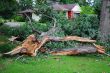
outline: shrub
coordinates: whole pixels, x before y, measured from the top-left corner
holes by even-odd
[[[97,15],[81,15],[72,20],[68,20],[64,18],[66,17],[61,18],[58,20],[59,24],[63,30],[66,36],[67,35],[77,35],[82,37],[86,37],[95,38],[95,40],[98,34],[99,22]]]
[[[10,27],[6,25],[1,26],[0,28],[0,32],[4,33],[6,36],[19,36],[22,40],[26,38],[28,35],[33,34],[31,27],[26,23],[21,26],[19,27]],[[48,31],[49,27],[50,24],[40,23],[33,22],[32,24],[34,25],[32,26],[37,30],[46,32],[44,31]]]
[[[23,26],[17,27],[10,27],[6,25],[1,26],[0,28],[0,32],[4,33],[4,35],[9,36],[18,36],[22,38],[23,39],[27,37],[25,36],[27,36],[32,32],[29,27],[25,24]]]
[[[76,18],[73,22],[73,27],[72,34],[77,35],[84,37],[88,37],[96,39],[96,38],[98,35],[99,21],[97,15],[81,15],[80,17]]]

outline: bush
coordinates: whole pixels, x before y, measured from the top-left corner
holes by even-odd
[[[72,30],[73,33],[71,34],[78,35],[84,37],[86,37],[95,38],[95,40],[98,35],[99,21],[97,15],[83,15],[79,17],[74,20],[73,25],[74,23],[73,28],[73,32]]]
[[[0,32],[5,33],[3,34],[10,37],[11,36],[20,36],[18,37],[22,38],[23,41],[24,37],[25,39],[27,35],[28,37],[29,33],[30,35],[32,31],[30,29],[25,23],[23,26],[17,27],[10,27],[6,25],[1,26],[0,28]]]
[[[6,36],[18,36],[22,39],[21,40],[25,39],[28,35],[33,34],[31,27],[26,23],[21,26],[19,27],[10,27],[6,25],[1,26],[0,28],[0,32],[4,33]],[[32,23],[34,28],[37,30],[45,32],[48,31],[49,27],[50,29],[49,25],[51,24],[39,23],[34,22]]]
[[[98,34],[99,22],[97,15],[81,15],[72,20],[68,20],[64,18],[66,17],[60,18],[58,22],[59,22],[59,24],[63,30],[66,36],[67,35],[77,35],[83,37],[88,37],[96,39]]]

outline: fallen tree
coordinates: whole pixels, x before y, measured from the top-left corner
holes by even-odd
[[[36,55],[38,51],[38,50],[42,50],[46,51],[43,47],[46,42],[51,41],[57,41],[55,42],[64,41],[75,41],[84,42],[95,43],[96,41],[95,40],[91,40],[87,38],[77,37],[79,36],[73,36],[59,37],[45,36],[44,36],[42,40],[40,40],[36,39],[35,35],[33,33],[31,36],[30,34],[27,38],[27,39],[24,40],[22,44],[13,49],[12,51],[5,53],[3,54],[14,55],[19,53],[24,54],[31,56],[36,56]],[[93,44],[95,47],[96,48],[92,47],[87,47],[89,48],[85,47],[81,47],[78,49],[71,49],[54,52],[51,52],[51,54],[56,55],[74,55],[79,54],[83,53],[81,54],[86,53],[95,53],[93,52],[105,53],[105,51],[101,46],[94,44]],[[82,49],[83,48],[85,49]]]
[[[53,27],[46,32],[40,32],[37,30],[32,26],[32,22],[28,15],[25,13],[24,14],[27,18],[29,22],[28,21],[28,25],[32,28],[33,33],[40,35],[38,36],[43,38],[40,39],[36,38],[37,37],[33,34],[29,35],[22,43],[22,44],[18,46],[11,51],[3,54],[8,55],[14,55],[19,53],[24,54],[31,56],[36,56],[38,51],[44,52],[46,51],[44,47],[43,47],[47,42],[52,41],[58,42],[69,41],[76,41],[86,43],[84,42],[91,43],[95,43],[96,41],[97,40],[92,40],[90,39],[77,36],[69,36],[61,37],[51,36],[51,34],[55,33],[56,29],[57,31],[56,26],[56,19],[51,17],[48,18],[52,18],[53,22],[54,20]],[[105,50],[99,45],[93,44],[93,46],[91,47],[82,47],[75,49],[74,48],[72,49],[58,51],[54,51],[50,52],[50,54],[55,55],[74,55],[78,54],[91,53],[98,52],[104,54],[105,52]]]

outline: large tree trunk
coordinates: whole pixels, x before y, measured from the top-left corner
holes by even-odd
[[[100,33],[101,31],[100,37],[102,41],[108,41],[108,35],[110,35],[110,0],[103,0],[102,3],[101,15],[100,22]]]
[[[90,45],[92,46],[82,46],[74,48],[66,49],[65,49],[58,51],[54,51],[50,52],[50,54],[55,55],[71,55],[84,54],[88,54],[86,53],[90,54],[88,53],[94,53],[99,52],[97,53],[105,54],[105,52],[104,47],[99,45],[93,44],[95,46]]]

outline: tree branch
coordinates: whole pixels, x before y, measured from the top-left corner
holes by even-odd
[[[37,30],[32,26],[32,22],[29,16],[25,13],[24,14],[27,18],[29,21],[28,23],[29,25],[32,29],[32,31],[38,33],[36,34],[41,34],[41,32]]]

